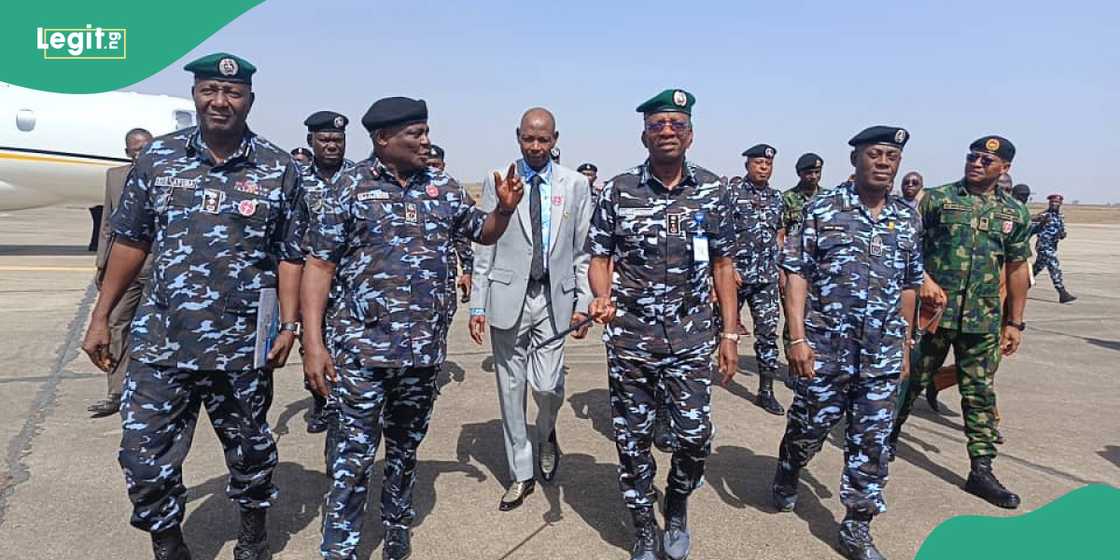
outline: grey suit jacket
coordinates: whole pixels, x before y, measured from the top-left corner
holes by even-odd
[[[551,316],[557,331],[567,328],[575,310],[585,314],[592,298],[587,276],[590,257],[584,250],[593,208],[588,183],[582,174],[554,163],[552,168],[551,217],[549,245],[546,255],[550,286]],[[532,257],[532,243],[529,193],[526,186],[526,192],[504,233],[493,246],[474,245],[475,261],[470,308],[485,310],[489,324],[495,328],[508,329],[515,326],[524,306]],[[491,212],[497,204],[492,172],[484,180],[480,209]]]
[[[105,198],[100,228],[96,262],[97,270],[95,280],[99,287],[107,264],[110,251],[112,232],[112,216],[120,200],[127,177],[132,167],[131,163],[123,166],[114,167],[107,170],[106,175]],[[145,282],[150,277],[153,258],[150,252],[137,278],[138,281]]]

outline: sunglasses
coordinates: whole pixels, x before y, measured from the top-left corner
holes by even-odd
[[[665,126],[669,126],[675,134],[680,134],[686,132],[691,128],[691,124],[687,121],[663,120],[664,121],[650,122],[645,124],[645,131],[652,134],[660,132]]]
[[[909,179],[905,181],[902,184],[906,186],[911,186],[911,185],[915,186],[920,185],[920,182],[916,179]]]
[[[966,161],[970,163],[974,162],[979,160],[984,167],[992,166],[998,160],[994,156],[979,154],[971,152],[966,155]]]

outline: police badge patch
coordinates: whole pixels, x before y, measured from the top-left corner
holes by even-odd
[[[212,214],[219,214],[221,203],[224,198],[224,192],[214,189],[205,189],[204,191],[202,203],[202,211]]]

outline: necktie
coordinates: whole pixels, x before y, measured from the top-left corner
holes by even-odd
[[[545,272],[543,257],[543,242],[541,196],[541,191],[540,187],[542,180],[539,175],[534,175],[530,180],[531,185],[530,200],[530,210],[532,233],[532,257],[530,273],[530,280],[539,281],[544,278]]]

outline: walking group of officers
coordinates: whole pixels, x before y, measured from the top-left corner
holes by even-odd
[[[156,560],[190,559],[180,528],[187,500],[181,470],[202,405],[223,445],[230,476],[226,494],[240,507],[241,524],[234,555],[239,560],[270,558],[265,513],[278,495],[271,478],[278,454],[267,420],[274,374],[299,338],[307,387],[317,399],[308,430],[325,432],[328,476],[320,552],[324,558],[352,559],[358,547],[376,451],[383,438],[387,450],[381,500],[385,559],[409,557],[417,449],[428,429],[458,288],[469,305],[471,338],[491,337],[511,482],[498,507],[512,511],[533,491],[536,478],[553,481],[562,459],[555,426],[564,391],[564,337],[584,338],[591,320],[603,325],[620,489],[635,528],[631,559],[686,558],[692,546],[686,504],[701,484],[714,430],[710,413],[712,379],[726,384],[737,371],[741,305],[751,307],[760,382],[756,403],[770,413],[784,414],[771,386],[778,375],[778,308],[786,310],[784,340],[794,395],[770,493],[778,511],[796,508],[799,475],[840,418],[848,418],[840,498],[847,509],[837,547],[848,558],[879,559],[869,522],[886,509],[883,492],[900,431],[912,402],[953,349],[972,464],[965,489],[1001,507],[1016,508],[1020,499],[995,479],[994,371],[1020,344],[1028,271],[1030,217],[1025,206],[995,186],[1016,153],[1008,139],[986,135],[968,147],[962,180],[927,191],[917,208],[890,193],[910,134],[897,126],[872,126],[850,139],[853,177],[833,190],[818,189],[823,161],[813,153],[797,159],[798,186],[784,194],[768,186],[776,149],[763,143],[749,149],[744,181],[732,184],[685,158],[693,139],[691,93],[667,89],[639,106],[648,160],[594,189],[594,165],[573,172],[552,160],[557,136],[555,117],[543,108],[527,110],[515,132],[523,158],[487,178],[478,204],[443,169],[443,152],[430,144],[426,103],[398,96],[376,101],[360,121],[374,142],[373,155],[355,164],[344,159],[346,116],[322,111],[307,118],[312,159],[304,164],[247,128],[255,66],[234,55],[219,52],[188,64],[199,125],[156,138],[130,133],[127,144],[136,161],[112,199],[111,246],[99,260],[101,292],[82,346],[97,366],[123,377],[123,394],[103,406],[121,413],[123,432],[119,459],[133,506],[132,525],[150,533]],[[653,444],[672,456],[658,523]],[[279,329],[263,349],[257,319],[278,301]],[[143,299],[129,327],[117,309],[125,298]],[[530,389],[540,411],[531,434],[524,413]]]

